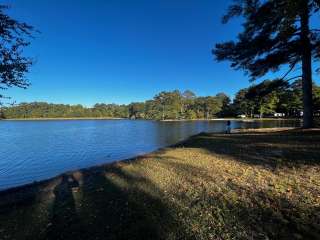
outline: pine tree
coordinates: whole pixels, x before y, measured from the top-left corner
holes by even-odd
[[[232,17],[244,17],[244,23],[243,25],[244,29],[238,36],[237,41],[229,41],[224,43],[216,44],[213,53],[218,61],[227,60],[231,61],[231,67],[235,69],[242,69],[250,76],[251,80],[255,80],[263,76],[270,71],[276,72],[282,67],[288,67],[288,71],[281,79],[291,80],[302,77],[303,81],[302,87],[303,91],[303,127],[308,128],[313,126],[312,76],[312,62],[320,59],[320,30],[310,28],[310,17],[318,12],[320,7],[320,0],[270,0],[266,1],[260,0],[235,0],[233,5],[230,6],[228,12],[223,18],[223,23],[227,23]],[[302,74],[299,76],[289,77],[291,72],[301,64]]]

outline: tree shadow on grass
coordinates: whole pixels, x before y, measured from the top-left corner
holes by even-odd
[[[286,188],[282,194],[276,189],[267,185],[262,188],[249,187],[244,184],[238,184],[236,178],[231,178],[226,181],[219,181],[219,177],[213,176],[205,169],[199,166],[192,166],[188,163],[184,163],[183,159],[175,158],[170,161],[160,157],[161,163],[174,171],[179,177],[181,186],[174,196],[181,201],[180,205],[184,205],[185,213],[185,217],[182,216],[182,220],[186,221],[185,225],[192,219],[196,222],[201,223],[199,228],[198,239],[210,239],[210,236],[219,237],[222,239],[228,239],[232,237],[236,239],[320,239],[320,207],[316,204],[315,200],[308,199],[302,191],[300,196],[291,197]],[[208,213],[208,217],[199,217],[200,214],[204,216]],[[212,188],[209,186],[218,186],[218,188]],[[183,187],[186,191],[181,190]]]
[[[59,183],[52,189],[53,199],[48,207],[50,212],[44,226],[38,222],[29,227],[35,229],[31,231],[26,228],[20,227],[22,221],[14,221],[15,218],[19,218],[21,214],[31,217],[33,209],[40,204],[37,200],[41,194],[43,186],[34,186],[30,188],[30,197],[22,199],[15,209],[5,209],[4,205],[0,207],[0,219],[6,221],[12,221],[11,228],[0,223],[0,239],[96,239],[194,239],[194,237],[186,233],[175,215],[174,209],[169,202],[162,198],[162,193],[156,186],[147,179],[140,175],[129,174],[115,164],[107,166],[93,168],[65,174],[59,177]],[[7,195],[9,199],[20,195],[24,195],[25,190],[21,188]],[[7,203],[13,205],[13,202],[7,199]],[[29,219],[25,219],[24,224],[28,224]]]
[[[194,185],[195,181],[191,178],[184,178],[184,181],[189,181],[189,185],[194,187],[192,194],[187,194],[183,191],[177,191],[175,197],[181,201],[180,205],[183,205],[185,210],[180,218],[184,221],[183,225],[195,223],[198,227],[197,232],[193,234],[198,237],[194,239],[278,239],[320,239],[320,208],[315,203],[311,204],[303,196],[299,199],[292,199],[285,194],[281,194],[272,190],[254,190],[248,187],[238,184],[231,179],[225,184],[218,185],[222,191],[211,191],[200,185]],[[207,175],[203,175],[204,181],[211,181]],[[185,176],[184,172],[179,174]],[[198,178],[202,174],[198,174]]]
[[[304,131],[291,130],[277,133],[265,133],[229,134],[201,134],[194,137],[187,141],[177,145],[177,147],[199,148],[204,149],[212,153],[222,155],[238,161],[254,165],[260,165],[274,170],[280,167],[298,167],[306,165],[318,165],[320,162],[320,131]]]
[[[58,181],[58,177],[44,181],[10,189],[0,192],[0,239],[32,239],[36,235],[38,239],[41,239],[41,232],[45,229],[47,222],[47,206],[51,203],[53,194],[52,193],[53,190]]]
[[[22,237],[28,230],[23,224],[26,222],[32,222],[32,218],[29,213],[33,210],[28,211],[32,205],[36,204],[39,192],[39,186],[26,186],[26,188],[20,191],[15,189],[4,191],[0,193],[0,239],[14,239],[18,237]],[[22,234],[17,233],[17,227],[21,225]],[[19,212],[19,209],[27,210]]]
[[[133,171],[127,171],[122,167],[128,163],[116,164],[79,171],[61,176],[60,181],[53,190],[54,197],[49,218],[49,226],[43,229],[40,225],[32,227],[39,229],[27,234],[26,229],[22,229],[16,226],[16,231],[20,231],[19,238],[6,238],[10,239],[149,239],[268,239],[316,239],[320,236],[319,207],[310,207],[309,203],[294,202],[284,196],[280,196],[274,193],[265,191],[253,191],[238,185],[234,182],[228,182],[228,196],[221,192],[207,192],[205,188],[201,189],[193,185],[191,173],[197,172],[197,178],[202,178],[207,182],[211,181],[211,177],[199,168],[181,162],[172,164],[168,161],[164,164],[182,176],[189,176],[185,181],[190,181],[188,185],[196,192],[196,200],[193,195],[187,195],[178,189],[173,196],[180,201],[180,204],[172,203],[155,184],[143,176]],[[27,205],[32,204],[30,201],[18,207],[22,213]],[[243,196],[243,192],[247,193],[245,198],[234,198],[229,196]],[[35,195],[39,195],[42,190],[34,189]],[[192,229],[196,225],[199,229]]]
[[[227,207],[224,209],[225,219],[231,223],[239,225],[241,229],[245,229],[246,233],[254,239],[320,239],[320,228],[319,207],[292,201],[284,195],[280,196],[276,194],[262,190],[257,192],[253,192],[248,189],[244,190],[242,185],[240,190],[250,192],[247,199],[225,199],[226,203],[223,205]],[[233,184],[233,191],[237,192],[238,188],[237,184]],[[235,218],[236,222],[233,222]]]

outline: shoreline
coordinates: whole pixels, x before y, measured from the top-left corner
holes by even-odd
[[[156,154],[166,149],[173,148],[177,147],[199,136],[209,134],[226,134],[224,133],[217,133],[201,132],[191,136],[185,139],[173,144],[159,148],[151,152],[139,155],[129,158],[117,160],[107,163],[103,163],[89,167],[82,168],[66,171],[52,177],[37,181],[35,181],[17,186],[1,189],[0,190],[0,197],[9,193],[13,193],[26,190],[25,189],[31,188],[42,185],[60,178],[65,175],[73,174],[80,171],[91,171],[95,169],[109,167],[113,166],[113,165],[129,163],[133,161],[139,160],[139,158],[145,158]],[[279,127],[277,128],[245,129],[233,129],[231,135],[250,133],[259,133],[263,132],[270,133],[299,129],[300,128],[288,127]]]
[[[58,117],[56,118],[18,118],[4,119],[0,119],[0,121],[44,121],[61,120],[59,121],[68,120],[141,120],[150,121],[171,122],[177,122],[198,121],[229,121],[227,120],[234,121],[243,121],[247,122],[254,121],[273,121],[271,120],[278,121],[292,121],[297,120],[295,121],[303,120],[299,118],[223,118],[201,119],[167,119],[163,120],[147,119],[137,119],[123,118],[101,117],[76,117],[68,118]]]
[[[298,239],[319,239],[320,233],[316,211],[320,203],[318,196],[320,177],[318,173],[320,169],[318,158],[320,151],[320,129],[278,128],[267,129],[238,129],[233,134],[215,133],[199,133],[169,146],[131,158],[66,172],[45,180],[0,191],[0,239],[103,239],[107,236],[113,239],[194,239],[200,236],[204,239],[259,239],[263,236],[273,239],[283,238]]]
[[[60,118],[20,118],[4,119],[0,119],[0,121],[43,121],[60,120],[125,120],[128,118],[111,118],[103,117],[99,118],[89,117],[80,117],[66,118],[62,118],[58,117]]]
[[[242,121],[246,122],[255,121],[273,121],[271,120],[278,121],[285,121],[290,120],[288,121],[297,120],[303,120],[299,118],[213,118],[211,119],[181,119],[183,120],[176,119],[172,119],[160,120],[158,121],[165,122],[177,122],[194,121],[229,121],[227,120],[234,121]]]
[[[2,194],[3,195],[15,193],[20,191],[24,191],[26,189],[31,188],[42,185],[60,178],[65,175],[72,174],[76,172],[83,171],[93,171],[98,168],[111,167],[111,166],[123,163],[130,163],[130,162],[138,160],[140,158],[148,157],[164,150],[164,149],[171,148],[175,147],[195,137],[199,136],[203,134],[206,134],[206,132],[202,132],[197,134],[196,134],[189,137],[174,144],[162,147],[148,153],[143,154],[134,156],[134,157],[117,160],[110,162],[103,163],[95,165],[88,167],[65,171],[57,175],[45,179],[24,184],[17,186],[1,189],[0,190],[0,198]]]

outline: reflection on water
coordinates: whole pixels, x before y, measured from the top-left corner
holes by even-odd
[[[68,120],[66,121],[0,121],[0,189],[3,189],[28,183],[48,178],[69,170],[86,167],[132,157],[175,143],[199,132],[220,132],[225,130],[226,121],[199,121],[171,122],[120,120]],[[254,121],[250,122],[238,121],[232,121],[232,128],[289,127],[287,126],[300,126],[300,121],[278,121]]]

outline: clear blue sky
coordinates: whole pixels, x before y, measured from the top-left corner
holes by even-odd
[[[11,89],[6,93],[18,102],[43,101],[57,103],[82,104],[90,106],[97,102],[116,103],[126,103],[150,99],[157,93],[163,90],[182,90],[190,89],[198,95],[214,95],[219,92],[224,92],[232,97],[236,91],[249,85],[248,79],[242,72],[230,69],[228,62],[220,63],[215,62],[210,52],[215,43],[234,38],[241,29],[240,22],[233,21],[227,25],[222,25],[220,19],[231,1],[192,0],[76,0],[6,0],[12,7],[9,14],[34,26],[41,31],[27,51],[28,55],[36,58],[36,62],[28,76],[32,85],[28,90]]]

